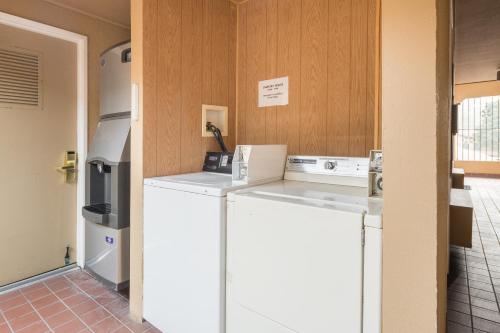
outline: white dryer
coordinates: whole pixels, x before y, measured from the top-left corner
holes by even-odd
[[[227,258],[227,304],[226,325],[227,333],[310,333],[353,332],[373,333],[381,331],[381,269],[382,247],[382,200],[368,197],[368,159],[291,156],[287,162],[285,180],[228,193]]]

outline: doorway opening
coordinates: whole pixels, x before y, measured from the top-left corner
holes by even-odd
[[[492,161],[496,162],[500,161],[500,96],[486,96],[488,97],[467,98],[458,105],[457,116],[457,132],[454,143],[454,156],[457,161]]]

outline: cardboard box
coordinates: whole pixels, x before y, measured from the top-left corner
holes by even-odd
[[[450,198],[450,244],[469,248],[472,247],[472,237],[473,215],[473,207],[470,195],[470,191],[461,189],[451,189]]]
[[[452,171],[452,188],[457,189],[464,189],[464,178],[465,174],[464,169],[458,168],[453,168]]]

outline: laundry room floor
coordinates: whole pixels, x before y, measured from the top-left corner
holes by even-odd
[[[500,179],[486,178],[466,178],[465,183],[471,187],[471,193],[474,209],[473,244],[472,249],[452,246],[450,250],[450,274],[448,278],[448,311],[447,315],[448,321],[448,333],[465,333],[500,332],[500,309],[499,305],[500,295]]]
[[[46,332],[63,333],[87,333],[92,332],[96,333],[113,332],[120,333],[127,332],[153,333],[161,332],[146,322],[138,324],[129,319],[129,303],[126,295],[118,293],[107,288],[83,270],[76,270],[63,275],[51,278],[6,294],[0,295],[0,333],[42,333]]]

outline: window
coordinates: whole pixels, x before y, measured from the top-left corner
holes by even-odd
[[[41,83],[40,56],[36,54],[9,48],[0,48],[0,108],[19,109],[41,109]]]
[[[500,148],[499,144],[500,138],[500,118],[499,114],[500,106],[500,96],[490,96],[488,97],[472,98],[464,100],[458,107],[457,120],[457,134],[455,140],[455,154],[454,156],[456,160],[483,161],[500,161]]]

